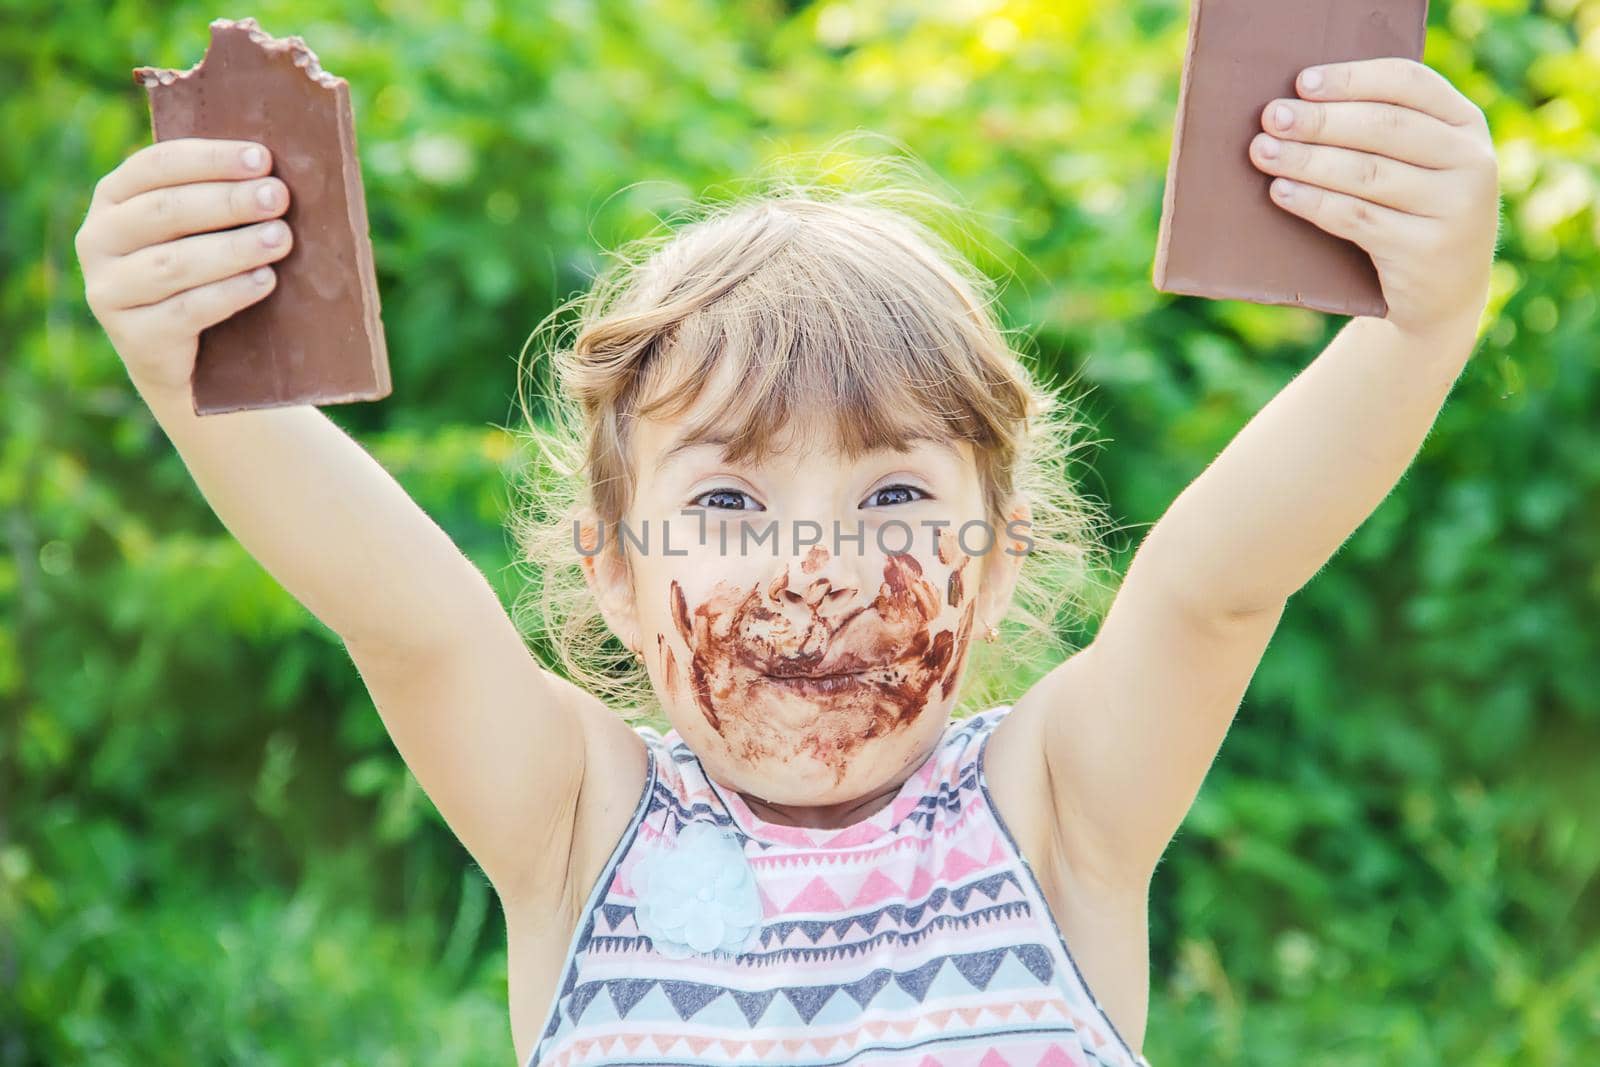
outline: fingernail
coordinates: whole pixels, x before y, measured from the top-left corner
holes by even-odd
[[[275,189],[269,184],[263,184],[257,188],[256,197],[259,205],[264,209],[269,209],[274,205],[275,197]]]
[[[263,161],[263,154],[260,148],[255,146],[251,146],[243,150],[241,154],[244,165],[249,169],[254,170],[260,167]]]
[[[1301,82],[1303,87],[1308,90],[1313,91],[1320,89],[1323,83],[1323,76],[1320,69],[1313,67],[1303,71],[1301,75]]]
[[[1297,187],[1295,183],[1286,179],[1279,179],[1275,180],[1272,184],[1272,192],[1282,200],[1289,200]]]
[[[1280,147],[1280,142],[1269,135],[1262,134],[1258,141],[1259,152],[1264,157],[1269,159],[1278,158]]]
[[[1274,115],[1275,123],[1281,128],[1286,129],[1292,124],[1293,118],[1293,112],[1286,105],[1279,105],[1275,108]]]
[[[261,232],[261,239],[264,245],[272,246],[281,242],[286,234],[286,226],[280,221],[275,221],[264,228]]]

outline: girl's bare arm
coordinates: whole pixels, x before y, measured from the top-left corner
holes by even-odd
[[[371,455],[314,406],[294,406],[195,416],[187,387],[166,390],[135,382],[137,390],[178,452],[204,498],[227,529],[285,589],[349,645],[403,654],[423,652],[451,641],[466,619],[500,607],[487,579]]]
[[[1474,348],[1477,314],[1446,330],[1420,337],[1411,337],[1384,319],[1354,318],[1316,360],[1291,381],[1175,500],[1138,550],[1173,586],[1173,591],[1206,612],[1228,615],[1277,610],[1295,591],[1304,586],[1392,490],[1414,458]]]
[[[1321,355],[1274,398],[1178,498],[1147,536],[1095,641],[1027,693],[1036,729],[1059,836],[1074,839],[1071,858],[1123,881],[1146,879],[1196,796],[1290,595],[1309,581],[1397,483],[1414,457],[1472,351],[1487,300],[1499,218],[1498,169],[1487,120],[1480,109],[1436,71],[1413,60],[1392,56],[1323,65],[1300,73],[1297,96],[1265,102],[1250,158],[1270,175],[1273,202],[1333,235],[1352,241],[1372,256],[1388,307],[1386,318],[1355,317]]]
[[[282,257],[291,241],[264,245],[258,235],[287,206],[286,188],[269,177],[270,158],[246,159],[246,142],[183,138],[147,146],[101,180],[76,241],[89,301],[139,392],[222,523],[280,584],[346,643],[401,754],[439,811],[501,890],[529,896],[558,894],[573,830],[572,816],[585,764],[585,737],[608,718],[590,697],[541,668],[521,640],[487,580],[376,460],[313,406],[294,406],[202,416],[194,415],[189,386],[199,331],[273,291],[251,280],[251,271]],[[278,194],[267,206],[254,197],[263,186]]]
[[[315,407],[302,406],[195,416],[187,392],[166,394],[141,390],[213,511],[244,548],[314,615],[342,638],[400,755],[442,815],[502,894],[534,898],[561,893],[585,756],[583,719],[615,718],[590,696],[544,670],[523,642],[486,578],[376,460]]]
[[[1049,673],[1018,701],[1019,729],[1035,731],[1037,745],[1015,745],[1015,752],[1041,752],[1040,780],[1060,783],[1051,796],[1058,839],[1071,865],[1102,880],[1136,884],[1148,879],[1199,791],[1292,593],[1306,583],[1393,488],[1413,458],[1473,348],[1477,316],[1426,338],[1407,335],[1382,319],[1354,318],[1322,354],[1256,415],[1202,474],[1183,491],[1142,542],[1096,638],[1089,646]]]

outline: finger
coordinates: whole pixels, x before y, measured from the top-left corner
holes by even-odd
[[[1383,57],[1367,60],[1325,64],[1302,71],[1297,83],[1297,92],[1311,100],[1364,100],[1393,103],[1420,111],[1452,126],[1473,127],[1484,121],[1483,112],[1440,73],[1427,65],[1404,57]],[[1321,87],[1311,89],[1306,76],[1310,70],[1321,74]]]
[[[263,266],[174,294],[155,304],[132,309],[124,313],[122,329],[158,341],[169,338],[175,340],[192,338],[202,330],[219,322],[270,294],[276,286],[276,272],[269,266]]]
[[[271,170],[271,152],[263,145],[249,141],[191,137],[170,139],[149,145],[137,151],[97,184],[94,196],[108,206],[122,203],[142,193],[164,186],[211,180],[236,179],[265,174]],[[254,165],[245,162],[244,153],[253,148],[260,152],[260,162]]]
[[[106,286],[121,295],[123,308],[135,308],[163,301],[169,296],[285,257],[293,246],[292,234],[283,220],[272,220],[238,229],[197,235],[147,247],[106,264]]]
[[[1271,182],[1269,191],[1273,201],[1283,208],[1311,222],[1327,232],[1351,241],[1375,256],[1387,252],[1389,245],[1420,239],[1420,220],[1415,216],[1347,194],[1279,178]]]
[[[1420,217],[1437,217],[1445,206],[1440,197],[1437,172],[1376,154],[1329,146],[1278,140],[1264,133],[1258,135],[1251,143],[1252,159],[1256,166],[1269,174],[1344,193]]]
[[[1337,101],[1326,103],[1279,99],[1269,102],[1261,114],[1263,128],[1275,137],[1331,145],[1370,152],[1431,169],[1446,169],[1470,164],[1481,154],[1476,139],[1421,112],[1393,104],[1362,101]],[[1288,111],[1288,125],[1283,124],[1280,109]]]
[[[195,234],[234,227],[281,215],[288,208],[288,186],[278,178],[268,176],[257,181],[210,181],[155,188],[105,210],[104,218],[98,229],[97,249],[111,255],[125,255],[139,249]],[[263,190],[270,194],[270,202],[264,207],[260,197]]]

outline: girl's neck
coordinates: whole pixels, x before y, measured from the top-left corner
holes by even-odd
[[[898,780],[864,797],[836,804],[807,806],[772,804],[744,792],[739,794],[756,816],[769,823],[815,829],[837,829],[866,820],[891,803],[911,773],[907,773]]]

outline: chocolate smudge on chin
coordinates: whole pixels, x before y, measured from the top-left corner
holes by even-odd
[[[929,705],[933,685],[948,693],[970,637],[971,602],[961,627],[931,632],[943,599],[914,556],[901,554],[887,558],[878,592],[872,601],[829,616],[818,613],[830,590],[820,577],[802,590],[790,591],[787,571],[763,588],[747,590],[719,581],[706,601],[690,610],[680,584],[673,580],[670,595],[673,621],[690,651],[690,688],[705,719],[747,765],[807,755],[832,768],[836,784],[842,782],[851,758],[867,741],[907,728]],[[820,680],[794,677],[821,672],[855,677]]]

